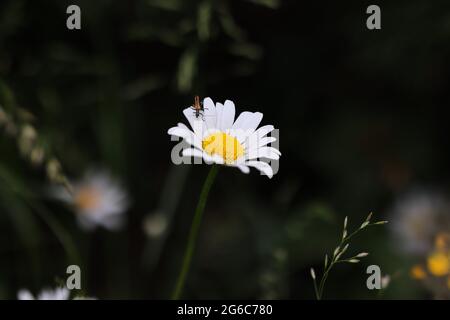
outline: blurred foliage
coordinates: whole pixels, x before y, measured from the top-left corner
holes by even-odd
[[[37,166],[21,150],[19,135],[0,125],[0,298],[15,298],[18,288],[26,287],[35,291],[64,279],[67,265],[79,260],[83,271],[83,292],[102,298],[169,298],[179,267],[197,197],[207,171],[204,166],[183,167],[170,164],[171,142],[166,129],[183,120],[181,110],[191,103],[193,94],[207,95],[218,101],[233,99],[239,111],[248,110],[264,112],[263,124],[272,124],[281,129],[281,160],[279,173],[271,180],[252,172],[248,177],[228,167],[221,171],[209,199],[200,239],[184,296],[192,298],[314,298],[309,268],[322,265],[324,253],[339,239],[343,216],[350,215],[350,221],[359,221],[372,211],[382,220],[397,197],[414,185],[449,187],[448,121],[443,112],[450,101],[448,90],[450,75],[450,18],[445,1],[381,1],[383,30],[372,32],[365,28],[367,1],[316,3],[291,0],[132,0],[128,1],[4,0],[0,2],[0,123],[3,111],[20,130],[27,123],[35,129],[38,143],[45,155],[57,160],[66,176],[79,177],[86,169],[97,165],[110,168],[125,183],[134,203],[127,214],[127,228],[114,234],[101,229],[93,233],[82,232],[68,209],[48,198],[49,176],[46,165]],[[324,298],[410,298],[431,297],[407,276],[412,261],[398,253],[385,227],[355,238],[353,250],[366,249],[372,254],[361,265],[340,267],[328,280]],[[366,289],[366,265],[379,264],[383,272],[397,276],[381,296]],[[82,8],[82,30],[72,31],[65,29],[67,5],[76,4]],[[154,222],[163,223],[162,232],[155,232]]]

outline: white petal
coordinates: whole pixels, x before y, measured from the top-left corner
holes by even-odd
[[[263,114],[259,112],[255,112],[254,114],[253,112],[253,117],[249,122],[245,124],[246,128],[246,130],[250,130],[252,133],[257,129],[263,118]]]
[[[253,134],[249,136],[248,136],[243,143],[244,148],[247,150],[251,150],[259,148],[267,145],[278,140],[274,137],[264,137],[260,138],[257,134]]]
[[[179,126],[180,127],[173,127],[168,130],[168,134],[170,135],[179,137],[185,140],[189,144],[198,148],[201,149],[201,142],[199,137],[193,133],[190,129],[185,126],[187,128],[183,128]]]
[[[248,122],[250,122],[253,117],[253,113],[252,112],[244,111],[238,117],[232,126],[232,129],[241,129],[245,130],[245,126],[244,125]]]
[[[215,111],[215,107],[216,108],[213,101],[210,97],[206,97],[203,101],[203,107],[206,111],[207,110]]]
[[[246,174],[248,174],[250,171],[249,167],[245,165],[237,165],[237,169],[238,167],[241,171],[242,172]]]
[[[243,112],[241,114],[233,125],[233,129],[241,129],[246,131],[250,134],[252,134],[256,129],[259,125],[262,120],[263,116],[263,114],[259,112],[251,113],[253,112]]]
[[[252,135],[262,119],[262,113],[242,112],[239,116],[233,125],[231,134],[236,137],[239,142],[243,143],[248,137]]]
[[[203,114],[203,118],[206,124],[206,129],[216,128],[217,120],[216,112],[216,108],[211,98],[210,99],[209,97],[204,99],[203,104],[204,111]]]
[[[223,158],[218,155],[215,155],[211,156],[201,150],[189,148],[190,149],[185,149],[182,151],[182,155],[186,157],[194,157],[203,158],[204,162],[208,164],[216,163],[219,164],[223,164],[224,162]]]
[[[269,133],[274,130],[274,126],[270,125],[265,125],[256,130],[254,134],[261,138],[268,134]]]
[[[224,108],[223,104],[219,103],[216,103],[216,128],[220,130],[222,130],[221,124],[222,122],[223,112]]]
[[[205,152],[203,157],[207,163],[213,163],[220,164],[224,164],[224,160],[221,156],[217,155],[209,156]]]
[[[184,149],[182,152],[182,156],[187,157],[192,157],[190,156],[197,157],[203,158],[203,154],[204,154],[201,150],[189,148],[190,149]]]
[[[224,106],[221,118],[221,123],[218,124],[218,127],[222,130],[230,129],[232,126],[234,121],[235,115],[235,106],[233,102],[229,100],[225,100]]]
[[[193,132],[187,128],[183,128],[178,126],[177,127],[173,127],[168,130],[168,134],[173,136],[177,136],[182,138],[185,139],[191,137],[193,134]]]
[[[274,177],[273,176],[273,170],[270,166],[270,165],[264,162],[260,161],[249,161],[245,163],[248,167],[249,166],[253,167],[259,170],[270,178]]]
[[[264,137],[260,139],[258,143],[258,147],[262,147],[267,145],[271,143],[276,141],[277,139],[274,137]]]
[[[256,153],[256,149],[267,145],[268,144],[277,140],[277,138],[275,137],[266,136],[267,134],[271,132],[275,128],[271,125],[267,125],[262,127],[255,131],[255,132],[245,139],[244,144],[248,154]],[[281,154],[278,150],[277,153]]]
[[[280,156],[281,156],[281,151],[280,153],[279,149],[272,147],[268,147],[271,148],[273,152],[274,152]]]
[[[177,124],[178,127],[190,130],[185,124],[180,122],[180,123]]]
[[[184,108],[183,112],[195,134],[201,137],[206,130],[206,126],[205,123],[202,118],[203,117],[196,118],[195,112],[196,111],[191,108],[193,107],[189,107],[185,109]]]
[[[281,154],[278,150],[272,147],[260,147],[262,148],[252,149],[248,150],[247,157],[248,160],[250,160],[258,158],[266,158],[274,160],[278,160]]]
[[[192,129],[194,128],[194,122],[196,119],[195,115],[195,111],[192,107],[188,107],[183,110],[183,113],[188,121]]]

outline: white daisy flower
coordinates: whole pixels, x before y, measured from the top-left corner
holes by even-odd
[[[43,290],[35,297],[33,295],[29,290],[23,289],[19,290],[18,295],[18,300],[70,300],[70,290],[64,287],[58,287],[60,288],[50,289],[47,288]],[[75,300],[98,300],[94,297],[90,297],[78,296],[72,299]]]
[[[56,288],[54,289],[46,289],[42,290],[35,298],[33,295],[30,291],[25,289],[21,289],[18,293],[18,300],[69,300],[70,292],[67,288]]]
[[[128,207],[128,199],[127,195],[117,181],[104,171],[88,171],[81,181],[72,183],[73,191],[72,195],[64,187],[59,187],[54,193],[55,197],[73,206],[77,214],[77,218],[81,226],[87,230],[91,230],[98,226],[111,230],[115,230],[122,226],[123,222],[123,215]]]
[[[400,198],[396,203],[391,213],[391,228],[398,241],[396,242],[405,253],[419,255],[426,255],[433,247],[435,236],[441,232],[448,232],[450,229],[450,200],[443,195],[439,193],[427,191],[413,191]]]
[[[192,130],[182,123],[168,130],[169,135],[183,138],[191,147],[182,150],[182,156],[202,158],[208,164],[215,163],[239,168],[244,173],[249,173],[251,167],[258,169],[261,173],[271,178],[274,173],[272,167],[266,162],[258,159],[278,160],[281,154],[279,150],[268,145],[276,141],[276,137],[266,136],[275,129],[272,125],[266,125],[258,128],[263,116],[261,112],[242,112],[235,121],[235,104],[228,99],[224,104],[218,103],[214,104],[211,98],[205,98],[203,102],[203,112],[197,117],[195,110],[191,107],[182,110],[190,125]]]

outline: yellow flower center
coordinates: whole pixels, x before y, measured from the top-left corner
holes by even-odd
[[[439,233],[436,237],[435,242],[435,246],[437,250],[445,250],[449,247],[450,243],[450,235],[446,233]]]
[[[219,155],[224,159],[225,163],[229,164],[233,163],[240,157],[244,155],[244,148],[241,144],[236,138],[232,136],[222,132],[218,132],[209,135],[203,139],[202,144],[203,150],[210,155]]]
[[[422,267],[423,266],[417,265],[411,269],[411,274],[412,278],[419,280],[424,279],[426,277],[426,273]]]
[[[82,210],[89,210],[93,209],[98,206],[98,205],[100,201],[100,194],[98,190],[92,187],[87,187],[80,189],[75,196],[74,202],[75,202],[76,207],[77,207]]]
[[[442,252],[438,252],[429,256],[427,260],[427,266],[430,272],[431,273],[435,276],[443,276],[449,273],[450,269],[450,263],[448,254]]]

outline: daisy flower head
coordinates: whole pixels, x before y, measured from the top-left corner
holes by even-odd
[[[18,300],[69,300],[70,292],[67,288],[65,288],[59,287],[61,288],[49,289],[48,288],[43,290],[35,297],[30,291],[25,289],[21,289],[18,293]]]
[[[391,227],[400,249],[405,253],[423,257],[429,254],[433,249],[436,236],[441,233],[446,233],[450,232],[450,201],[446,196],[440,193],[429,191],[417,190],[406,194],[398,199],[393,208],[391,215]]]
[[[274,135],[268,136],[271,132],[277,133],[273,125],[266,125],[258,128],[264,115],[259,112],[252,112],[244,111],[235,119],[236,110],[234,102],[227,100],[223,103],[214,103],[210,97],[204,99],[200,112],[192,107],[184,108],[183,113],[189,123],[191,128],[182,123],[168,130],[168,135],[180,138],[190,146],[182,150],[182,157],[200,158],[208,164],[214,163],[238,168],[244,173],[249,173],[251,167],[258,169],[261,173],[271,178],[276,173],[278,161],[282,153],[276,148],[270,145],[278,140]],[[268,159],[272,165],[270,165],[267,161]],[[175,159],[171,159],[176,163]]]
[[[88,230],[92,230],[99,226],[103,227],[109,230],[116,230],[123,225],[124,214],[128,207],[129,202],[127,194],[117,180],[105,171],[101,170],[89,170],[81,180],[72,183],[73,191],[69,192],[65,187],[58,187],[53,193],[54,196],[72,206],[76,214],[78,222],[83,229]]]

